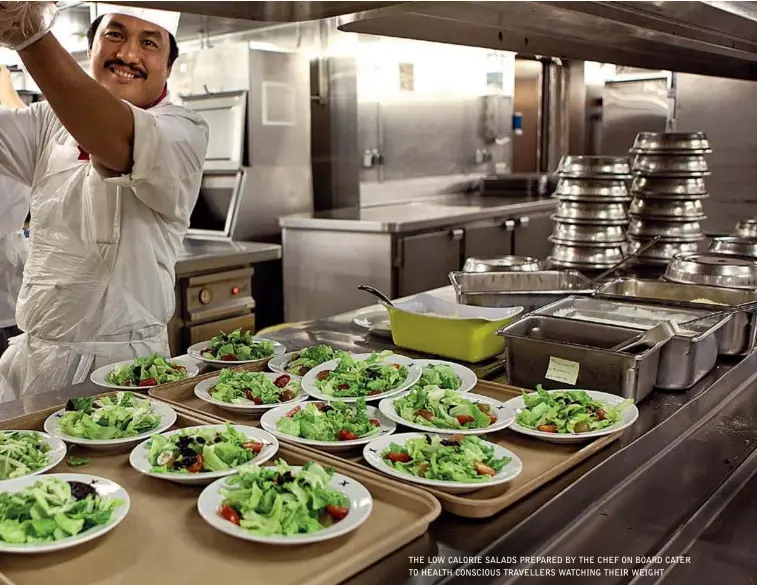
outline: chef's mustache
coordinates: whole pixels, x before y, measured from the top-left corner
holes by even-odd
[[[144,71],[126,63],[119,59],[112,59],[106,61],[104,65],[106,69],[112,66],[119,66],[124,67],[128,69],[133,73],[138,76],[142,78],[147,78],[147,73]]]

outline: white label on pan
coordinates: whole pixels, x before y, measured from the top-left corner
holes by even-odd
[[[550,357],[548,369],[545,375],[545,379],[563,383],[573,386],[575,386],[579,373],[580,363],[556,357]]]

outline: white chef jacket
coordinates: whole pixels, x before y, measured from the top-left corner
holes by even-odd
[[[198,195],[208,140],[208,126],[198,114],[164,100],[147,111],[130,105],[134,118],[133,168],[129,174],[111,177],[109,172],[81,158],[76,141],[61,124],[47,102],[36,103],[23,110],[0,111],[0,171],[32,187],[29,251],[16,312],[17,322],[24,335],[16,339],[0,358],[0,403],[23,395],[49,391],[85,380],[92,368],[157,352],[169,355],[166,325],[174,312],[174,266]]]
[[[23,238],[19,234],[29,211],[30,197],[30,187],[4,176],[0,175],[0,327],[6,327],[15,323],[15,314],[16,300],[20,289],[23,264],[18,247],[23,245]]]

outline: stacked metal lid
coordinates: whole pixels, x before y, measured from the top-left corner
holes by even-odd
[[[590,156],[564,156],[557,170],[558,181],[554,197],[559,200],[553,219],[554,227],[550,242],[554,245],[548,261],[552,267],[597,270],[610,268],[622,260],[626,243],[626,227],[628,223],[628,205],[631,200],[628,183],[632,177],[630,162],[624,157]]]
[[[666,265],[676,254],[697,252],[704,237],[700,223],[705,219],[702,202],[708,196],[705,180],[709,173],[705,155],[711,152],[706,135],[700,132],[688,133],[663,133],[643,132],[638,134],[631,150],[634,178],[631,190],[633,198],[629,210],[631,218],[628,227],[629,253],[633,253],[656,236],[660,236],[660,241],[635,259],[635,263],[645,265]]]
[[[752,218],[740,221],[737,225],[734,231],[733,236],[745,238],[757,238],[757,219]]]

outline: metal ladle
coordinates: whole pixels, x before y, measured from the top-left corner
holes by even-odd
[[[377,297],[384,303],[390,306],[394,306],[392,302],[388,297],[388,296],[383,293],[377,289],[371,286],[367,285],[359,285],[358,289],[369,293]]]

